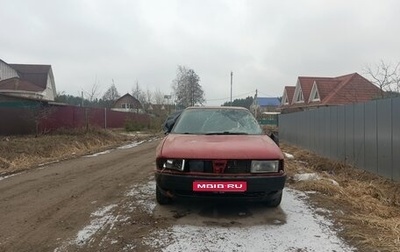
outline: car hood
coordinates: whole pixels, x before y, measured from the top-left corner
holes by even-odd
[[[279,159],[283,159],[283,155],[279,147],[266,135],[193,135],[169,134],[157,148],[157,156],[167,158],[200,159]]]

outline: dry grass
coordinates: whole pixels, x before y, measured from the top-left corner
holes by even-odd
[[[114,146],[135,138],[135,136],[125,135],[110,131],[98,130],[82,131],[78,130],[60,131],[50,135],[30,136],[9,136],[0,138],[0,175],[10,174],[28,169],[32,167],[36,167],[40,164],[82,155]]]
[[[345,165],[322,158],[310,152],[302,150],[293,146],[282,144],[281,146],[284,151],[295,156],[295,159],[286,159],[286,168],[289,176],[288,185],[297,189],[307,191],[314,191],[319,192],[315,197],[315,202],[323,207],[327,207],[333,214],[339,225],[344,227],[341,233],[342,236],[353,243],[361,251],[400,251],[400,183],[394,182]],[[309,181],[299,181],[297,182],[292,179],[296,173],[317,172],[322,179]],[[334,183],[335,180],[338,184]]]
[[[281,144],[283,151],[294,155],[295,159],[285,159],[288,176],[288,185],[297,189],[305,191],[314,191],[319,192],[312,197],[313,202],[319,206],[331,210],[332,214],[338,225],[344,227],[340,234],[347,240],[351,241],[361,251],[400,251],[400,184],[382,178],[320,157],[312,153],[290,145]],[[131,141],[139,136],[130,136],[108,131],[94,130],[89,132],[77,131],[59,132],[53,135],[13,137],[0,137],[0,175],[8,174],[36,167],[40,164],[81,155],[98,151],[118,145],[125,141]],[[322,179],[318,180],[297,182],[292,179],[296,173],[317,172]]]

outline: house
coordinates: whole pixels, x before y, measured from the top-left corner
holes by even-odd
[[[117,99],[114,103],[112,110],[118,111],[129,112],[143,113],[143,107],[139,100],[138,100],[134,97],[128,93],[126,93],[126,94]]]
[[[364,102],[381,97],[383,91],[366,79],[357,73],[350,74],[337,77],[298,77],[296,86],[285,86],[280,107],[282,113],[287,113],[306,110],[326,106],[330,106]]]
[[[0,94],[8,96],[26,98],[42,101],[54,101],[56,94],[56,90],[53,72],[51,65],[16,64],[9,64],[0,59]]]
[[[281,102],[280,102],[279,98],[275,97],[256,97],[253,101],[252,107],[254,108],[252,109],[258,109],[258,112],[275,112],[280,105]]]
[[[250,105],[250,110],[254,115],[259,123],[264,126],[265,125],[272,125],[276,126],[278,123],[277,121],[279,112],[280,100],[279,98],[275,97],[257,97],[257,95],[256,95],[251,106]]]

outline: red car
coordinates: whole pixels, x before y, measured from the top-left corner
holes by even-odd
[[[286,177],[284,170],[284,157],[278,145],[268,136],[264,134],[258,123],[248,109],[237,107],[191,107],[184,110],[180,115],[176,115],[167,121],[165,127],[167,131],[167,135],[158,146],[156,152],[156,168],[155,172],[156,184],[156,199],[159,204],[167,204],[177,197],[222,198],[233,198],[263,200],[269,207],[276,207],[280,204]]]

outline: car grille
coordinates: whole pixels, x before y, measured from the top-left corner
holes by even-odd
[[[214,165],[219,161],[213,160],[209,160],[205,161],[201,160],[188,160],[185,164],[185,170],[191,172],[217,173],[231,174],[244,173],[250,173],[251,161],[247,160],[225,160],[221,162],[225,164],[225,166],[222,172],[215,172]]]

